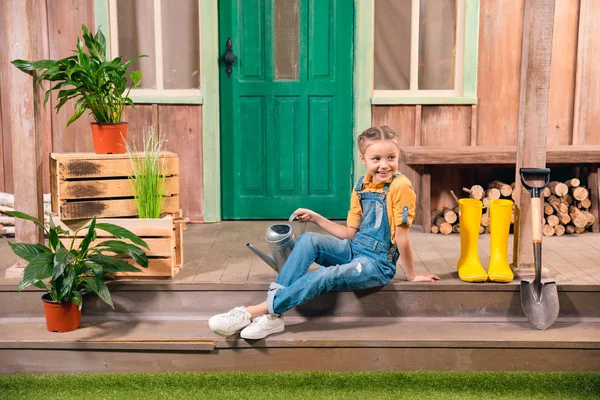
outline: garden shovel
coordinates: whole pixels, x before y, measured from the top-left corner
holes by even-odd
[[[559,302],[556,283],[552,281],[542,283],[542,228],[541,224],[542,216],[540,197],[540,192],[549,183],[550,169],[546,168],[520,168],[520,174],[521,182],[531,195],[532,232],[535,266],[535,279],[531,282],[524,280],[521,281],[521,301],[524,313],[532,324],[539,330],[544,330],[551,326],[555,321],[559,313]],[[545,177],[545,183],[541,186],[532,186],[526,183],[526,176],[530,176]]]

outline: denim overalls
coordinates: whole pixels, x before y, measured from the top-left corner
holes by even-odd
[[[361,224],[355,237],[352,241],[309,232],[305,233],[298,238],[292,252],[280,272],[275,282],[271,283],[267,297],[269,313],[279,315],[294,307],[331,290],[348,290],[363,289],[385,285],[395,276],[396,264],[399,254],[395,245],[391,244],[391,234],[386,203],[387,193],[391,182],[384,185],[384,193],[370,192],[363,192],[363,176],[358,181],[355,189],[360,199],[362,214]],[[313,261],[322,266],[317,270],[307,273]],[[401,175],[396,173],[391,180]]]

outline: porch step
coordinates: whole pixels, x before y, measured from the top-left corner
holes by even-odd
[[[286,315],[292,317],[308,316],[349,317],[389,317],[488,318],[524,318],[520,300],[520,287],[517,283],[505,284],[486,283],[482,284],[437,283],[392,283],[380,289],[348,292],[332,292],[289,311]],[[224,312],[236,306],[260,303],[265,300],[268,283],[200,283],[134,281],[111,283],[111,290],[115,311],[95,296],[86,297],[84,301],[84,316],[105,316],[111,319],[121,315],[135,314],[146,315],[175,315],[207,318],[214,314]],[[558,285],[560,308],[559,320],[566,318],[600,318],[600,285]],[[40,298],[43,292],[37,290],[27,290],[17,294],[15,286],[0,285],[0,309],[0,318],[33,317],[43,316]]]
[[[84,316],[82,327],[73,332],[59,334],[46,331],[43,318],[0,318],[0,373],[58,373],[258,370],[401,370],[427,369],[448,370],[538,370],[597,371],[600,367],[600,318],[564,319],[545,331],[537,331],[523,318],[510,320],[489,318],[316,318],[286,317],[286,331],[258,341],[245,341],[238,336],[225,339],[215,335],[208,329],[207,318],[199,317],[128,315],[114,319]]]

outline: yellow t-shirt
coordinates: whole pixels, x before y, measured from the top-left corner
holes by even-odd
[[[410,227],[415,216],[416,200],[416,195],[413,190],[411,181],[405,175],[401,175],[393,180],[388,190],[386,201],[389,223],[391,231],[391,242],[395,245],[395,228],[402,225]],[[358,229],[360,226],[362,218],[362,208],[356,190],[353,189],[350,208],[347,219],[347,226]],[[367,173],[364,178],[363,183],[363,192],[373,192],[384,193],[384,183],[373,183],[371,175]]]

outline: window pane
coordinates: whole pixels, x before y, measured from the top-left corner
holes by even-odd
[[[199,19],[198,0],[162,0],[161,4],[163,67],[163,80],[165,89],[200,89],[200,54]]]
[[[274,0],[274,44],[275,80],[298,80],[298,43],[299,39],[298,12],[298,0]]]
[[[126,60],[138,55],[145,54],[149,56],[133,62],[128,71],[141,70],[143,75],[140,88],[151,89],[156,89],[156,84],[154,26],[153,0],[129,0],[127,1],[118,1],[117,4],[118,39],[119,53]]]
[[[420,0],[419,51],[418,88],[424,90],[449,90],[454,89],[455,62],[456,0]]]
[[[406,90],[410,88],[410,75],[411,15],[411,0],[376,0],[375,4],[374,43],[374,89],[379,90]]]

